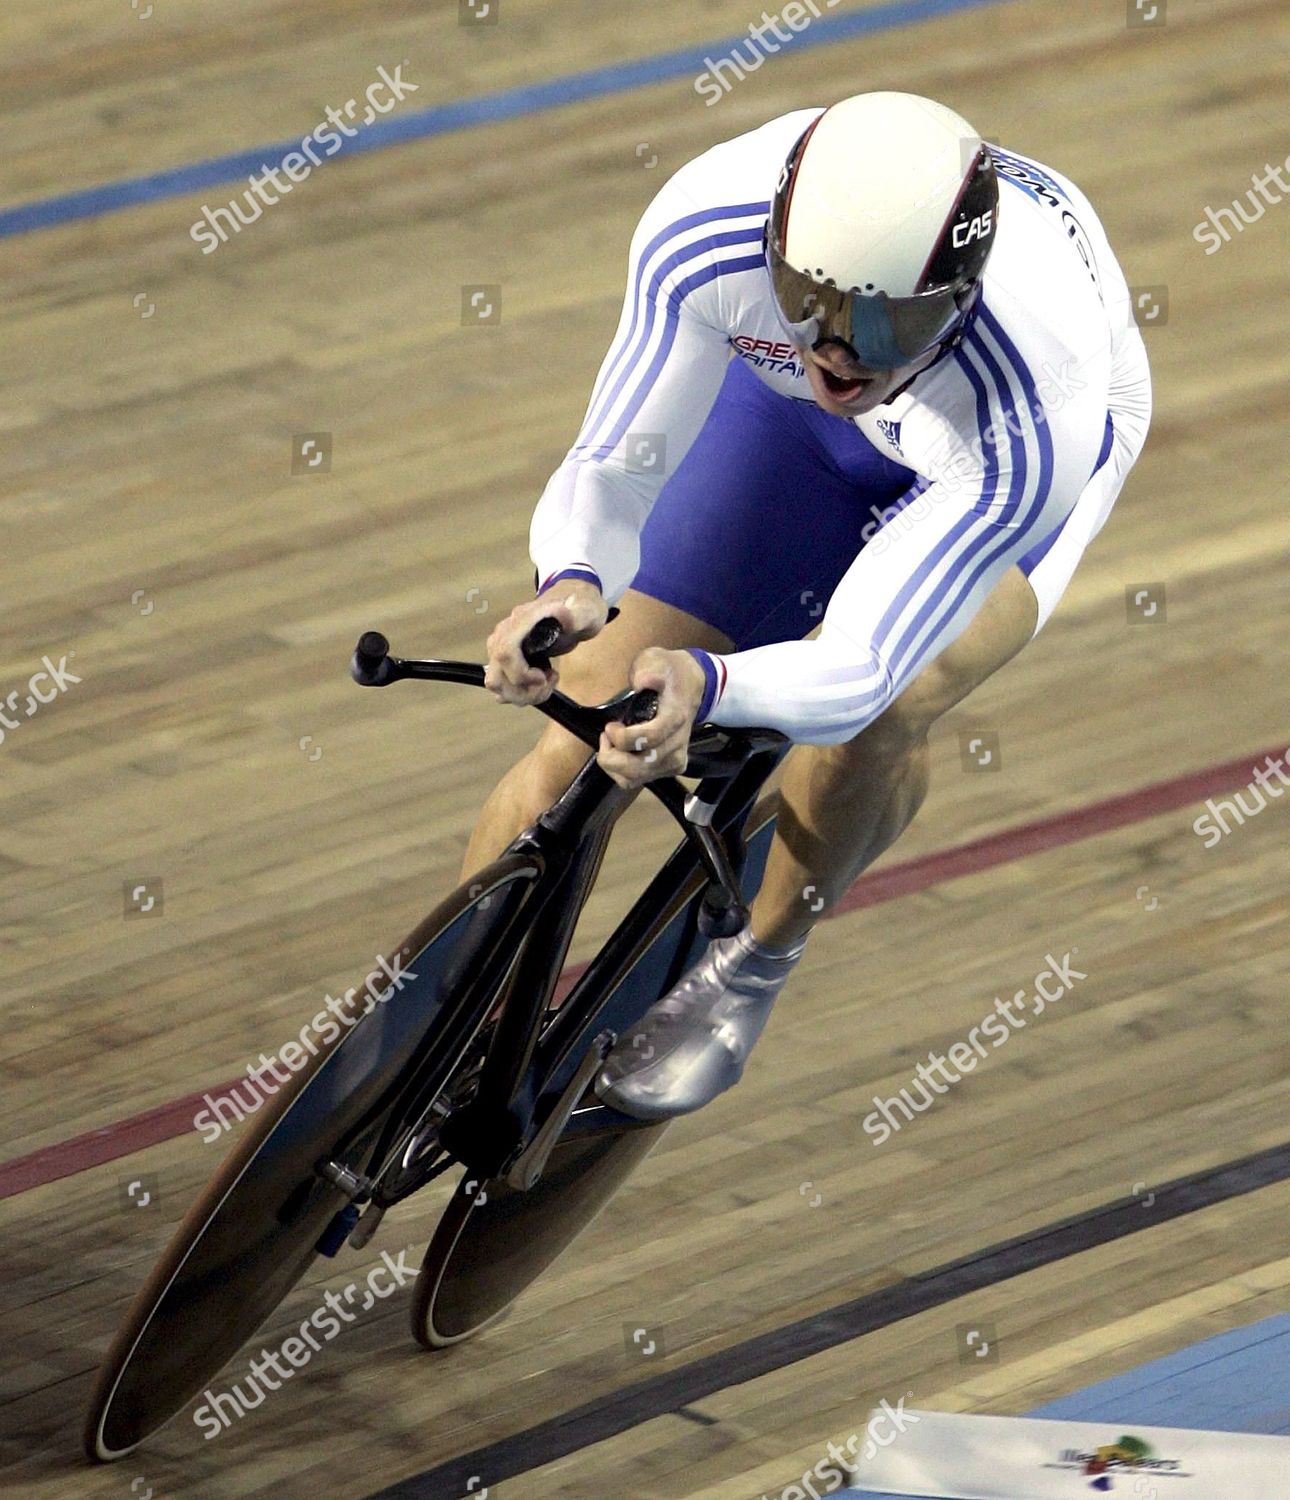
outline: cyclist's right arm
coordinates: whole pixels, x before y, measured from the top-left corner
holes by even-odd
[[[567,628],[555,654],[599,632],[610,604],[627,590],[639,566],[639,534],[664,483],[691,446],[716,399],[730,355],[729,333],[721,321],[716,268],[761,252],[754,212],[747,215],[748,246],[716,246],[705,215],[675,177],[652,202],[633,236],[624,303],[617,332],[600,369],[578,439],[547,485],[533,515],[529,548],[543,585],[537,599],[518,606],[489,639],[490,685],[506,702],[541,702],[554,685],[551,676],[524,665],[518,643],[536,620],[551,614]]]
[[[582,568],[599,579],[605,596],[612,602],[627,590],[639,566],[639,535],[667,477],[689,449],[707,417],[723,379],[730,352],[728,334],[702,321],[650,273],[634,328],[631,306],[624,310],[625,323],[604,361],[577,441],[548,483],[531,518],[530,553],[543,580],[567,569]]]

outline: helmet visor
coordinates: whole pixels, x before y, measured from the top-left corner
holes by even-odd
[[[827,339],[845,343],[862,365],[875,370],[891,370],[912,362],[937,347],[953,332],[964,311],[951,286],[896,299],[883,292],[868,294],[819,281],[787,264],[768,234],[766,248],[767,264],[780,317],[795,341],[811,347]]]

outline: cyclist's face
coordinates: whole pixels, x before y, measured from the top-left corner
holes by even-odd
[[[802,351],[808,377],[816,403],[824,410],[838,416],[851,418],[863,415],[875,409],[915,372],[915,364],[892,370],[873,370],[860,363],[846,346],[838,342],[824,341],[814,348]]]

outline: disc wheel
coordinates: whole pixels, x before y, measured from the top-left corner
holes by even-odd
[[[501,1317],[523,1291],[544,1272],[597,1216],[620,1186],[659,1139],[667,1124],[640,1125],[618,1118],[598,1128],[579,1131],[576,1113],[568,1132],[557,1144],[541,1178],[532,1190],[518,1191],[499,1178],[481,1185],[468,1175],[458,1186],[437,1227],[415,1285],[411,1315],[414,1337],[427,1348],[443,1348],[471,1337]],[[611,1117],[612,1112],[593,1107],[587,1113]]]

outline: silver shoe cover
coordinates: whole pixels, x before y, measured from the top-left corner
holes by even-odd
[[[711,941],[704,955],[677,986],[648,1010],[636,1027],[618,1040],[596,1080],[595,1093],[601,1100],[631,1117],[655,1121],[696,1110],[739,1081],[747,1058],[766,1023],[772,1006],[806,945],[804,939],[783,956],[767,954],[756,945],[748,926],[738,934]]]

